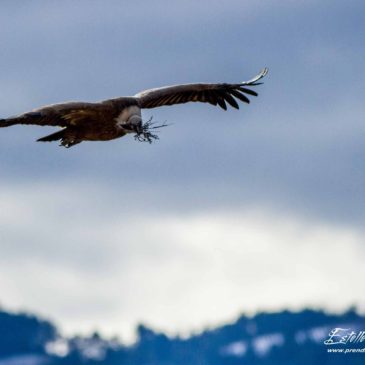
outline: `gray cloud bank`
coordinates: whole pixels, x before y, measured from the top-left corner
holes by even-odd
[[[363,90],[364,72],[362,66],[364,51],[360,37],[362,26],[363,3],[354,1],[345,5],[341,2],[283,2],[279,8],[275,2],[263,1],[259,5],[234,1],[224,5],[219,2],[193,4],[188,2],[177,6],[163,1],[123,3],[110,1],[108,6],[98,2],[27,3],[5,2],[2,6],[1,20],[2,70],[0,74],[2,115],[15,114],[43,104],[73,99],[94,100],[134,93],[144,88],[189,81],[235,81],[251,77],[261,66],[269,66],[271,70],[257,100],[240,111],[223,112],[205,105],[187,105],[148,111],[144,115],[175,123],[161,132],[161,141],[152,146],[135,144],[132,140],[120,140],[107,144],[85,144],[69,151],[62,151],[54,145],[33,144],[33,140],[47,132],[41,129],[18,127],[1,131],[1,168],[3,180],[18,181],[89,178],[104,182],[117,191],[124,186],[126,191],[136,184],[156,192],[173,190],[173,199],[177,204],[195,194],[208,202],[215,201],[214,191],[219,191],[219,199],[235,204],[244,204],[252,198],[300,209],[306,214],[319,214],[325,217],[358,222],[363,219],[365,173],[363,167]]]

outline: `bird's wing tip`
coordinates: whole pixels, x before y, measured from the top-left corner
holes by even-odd
[[[252,80],[242,82],[242,85],[252,85],[256,83],[256,82],[264,77],[268,74],[269,69],[266,67],[264,67],[260,72],[258,75],[251,79]]]

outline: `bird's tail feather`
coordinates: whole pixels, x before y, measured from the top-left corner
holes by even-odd
[[[50,142],[60,140],[64,137],[65,129],[63,129],[59,131],[41,138],[36,141],[40,142]]]

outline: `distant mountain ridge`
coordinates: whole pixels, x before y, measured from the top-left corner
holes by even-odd
[[[252,317],[242,315],[233,323],[218,327],[184,339],[178,337],[172,338],[162,333],[158,333],[142,324],[137,327],[138,336],[136,343],[130,346],[125,346],[117,340],[106,340],[96,333],[89,337],[62,338],[52,323],[28,314],[15,314],[0,310],[0,365],[120,365],[219,365],[254,364],[267,365],[342,364],[361,365],[365,364],[365,337],[362,343],[329,346],[324,344],[333,328],[349,328],[356,332],[365,331],[365,316],[359,315],[354,308],[342,314],[329,314],[323,311],[306,309],[299,312],[284,311],[275,313],[259,313]],[[329,353],[327,348],[355,348],[364,350],[358,353]]]

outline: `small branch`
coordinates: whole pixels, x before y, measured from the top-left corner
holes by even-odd
[[[145,123],[136,129],[136,133],[134,137],[136,141],[143,142],[147,142],[151,144],[153,140],[157,140],[160,138],[155,134],[151,133],[151,130],[158,129],[168,126],[169,124],[164,123],[160,125],[156,125],[156,123],[152,122],[153,117],[149,117],[151,118]]]

